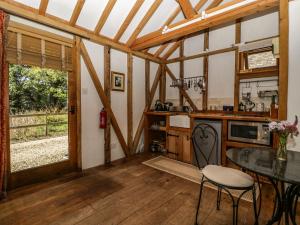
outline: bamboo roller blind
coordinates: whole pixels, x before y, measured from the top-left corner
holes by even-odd
[[[19,33],[11,31],[8,31],[8,40],[6,49],[7,51],[7,61],[12,64],[18,64],[34,66],[38,66],[44,68],[48,68],[57,70],[70,71],[72,70],[72,47],[56,43],[36,37],[30,36],[26,34]]]

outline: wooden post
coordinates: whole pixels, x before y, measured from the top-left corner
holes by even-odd
[[[145,62],[145,103],[147,107],[149,105],[150,97],[150,62],[151,61],[147,60]]]
[[[81,169],[82,167],[82,155],[81,150],[82,146],[81,137],[81,65],[80,48],[81,38],[77,36],[74,37],[75,42],[74,47],[73,54],[74,65],[73,63],[75,78],[76,76],[76,119],[77,125],[76,123],[77,136],[76,141],[77,139],[77,167]]]
[[[161,75],[160,79],[159,94],[159,98],[161,102],[165,102],[166,98],[166,66],[165,64],[161,64]]]
[[[107,111],[110,115],[112,127],[113,127],[116,135],[119,141],[123,151],[126,156],[126,158],[129,154],[128,147],[117,121],[113,111],[112,112],[111,106],[108,101],[107,96],[106,96],[102,85],[96,71],[90,58],[86,48],[83,42],[81,42],[80,47],[81,51],[81,55],[87,67],[90,76],[96,89],[97,93],[100,98],[102,102],[102,103],[107,110]]]
[[[128,123],[127,127],[128,131],[127,138],[127,144],[129,149],[129,153],[134,154],[133,149],[133,105],[132,100],[133,102],[133,89],[132,78],[133,70],[132,72],[133,64],[133,58],[131,53],[128,53],[127,56],[127,119]]]
[[[206,86],[206,90],[203,94],[202,105],[202,110],[207,110],[208,106],[208,84],[209,80],[208,75],[208,56],[204,56],[203,61],[203,75],[205,80]],[[209,30],[208,28],[204,34],[204,51],[208,49],[209,49]]]
[[[240,80],[238,74],[240,70],[239,50],[237,48],[235,51],[235,75],[234,92],[234,111],[238,111],[239,105],[240,86]],[[236,21],[235,30],[235,44],[241,43],[241,21],[240,19]]]
[[[46,122],[45,120],[46,124],[45,136],[47,137],[48,135],[48,113],[46,113],[45,118]]]
[[[184,60],[180,60],[180,79],[184,79]],[[180,57],[184,57],[184,40],[181,41],[179,52],[180,56]],[[182,93],[180,91],[179,93],[179,102],[180,106],[183,106],[184,102],[184,98]]]
[[[280,48],[279,71],[279,101],[278,103],[279,107],[278,116],[280,120],[286,120],[287,118],[288,84],[288,67],[289,57],[288,59],[289,53],[289,1],[287,0],[280,0],[279,11],[279,32],[280,36],[279,38]]]
[[[111,88],[110,75],[111,71],[110,52],[110,47],[106,46],[104,46],[104,91],[107,98],[108,104],[111,105]],[[105,136],[104,144],[105,164],[107,165],[111,163],[111,125],[110,114],[107,109],[107,123],[106,127],[104,131],[104,138]]]

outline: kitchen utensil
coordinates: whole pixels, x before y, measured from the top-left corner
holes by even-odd
[[[174,105],[173,104],[172,102],[165,102],[163,105],[163,111],[170,111],[170,107]]]
[[[182,109],[183,112],[190,112],[190,107],[188,106],[183,106]]]
[[[223,105],[223,111],[229,112],[233,111],[234,107],[232,106],[227,105]]]
[[[255,103],[250,100],[246,101],[245,102],[245,111],[250,112],[252,111],[255,106]]]
[[[265,108],[265,106],[263,102],[259,103],[258,103],[256,107],[256,111],[259,112],[264,112]]]
[[[239,111],[245,111],[245,106],[242,102],[240,103],[239,104]]]
[[[156,100],[155,107],[155,111],[164,111],[164,109],[163,105],[160,100]]]

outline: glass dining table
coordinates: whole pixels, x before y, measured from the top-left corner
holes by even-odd
[[[242,168],[243,170],[253,172],[256,176],[258,183],[259,181],[259,175],[267,178],[273,186],[275,190],[275,203],[272,218],[268,221],[267,225],[271,225],[284,219],[286,225],[290,222],[294,225],[296,224],[296,210],[298,195],[300,192],[300,152],[288,151],[288,157],[287,161],[281,161],[276,159],[276,150],[266,147],[257,147],[255,148],[235,148],[229,149],[226,153],[227,158],[232,162]]]

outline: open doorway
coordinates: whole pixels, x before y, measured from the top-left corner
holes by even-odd
[[[9,167],[10,178],[9,187],[15,187],[45,179],[75,168],[76,156],[74,141],[76,135],[74,127],[76,123],[74,120],[75,110],[73,93],[75,93],[72,80],[72,73],[65,71],[44,68],[33,66],[9,64],[9,76],[10,134]]]

